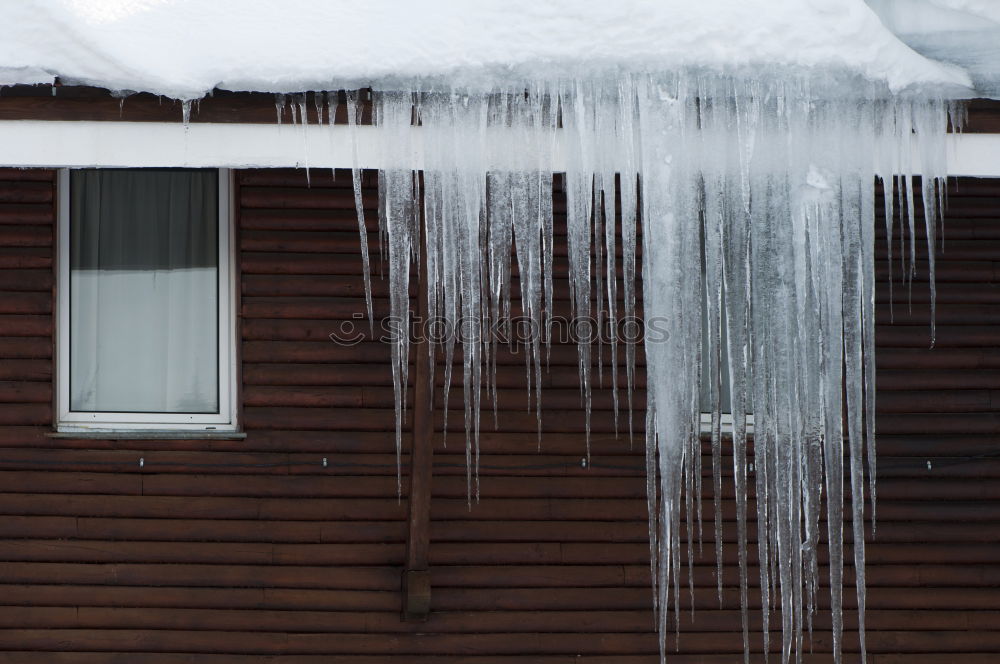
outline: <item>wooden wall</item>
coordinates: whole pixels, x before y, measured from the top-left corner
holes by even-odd
[[[312,171],[310,188],[302,171],[245,171],[237,174],[245,441],[162,441],[53,439],[44,434],[51,429],[53,172],[1,170],[0,192],[0,663],[263,664],[414,662],[656,663],[651,613],[641,443],[615,437],[608,390],[596,391],[592,464],[583,469],[582,417],[577,400],[575,350],[555,347],[545,388],[544,438],[538,452],[533,414],[524,410],[523,356],[501,356],[499,430],[485,411],[480,503],[466,503],[460,411],[451,412],[448,445],[435,444],[431,538],[432,614],[425,624],[400,623],[399,579],[404,553],[406,498],[397,499],[389,348],[370,339],[349,348],[332,343],[327,335],[365,309],[349,176]],[[910,307],[898,286],[892,326],[888,323],[887,292],[880,286],[879,365],[880,492],[878,538],[868,547],[868,660],[880,664],[987,664],[1000,659],[1000,184],[966,179],[951,185],[946,251],[939,259],[938,340],[929,350],[925,282],[919,269]],[[711,545],[696,562],[695,619],[684,613],[676,664],[741,662],[733,523],[728,521],[723,608],[715,597]],[[829,662],[829,620],[821,614],[807,662]],[[375,230],[375,190],[368,174],[366,200],[371,231]],[[375,278],[376,312],[385,314],[387,288]],[[369,236],[377,258],[377,232]]]

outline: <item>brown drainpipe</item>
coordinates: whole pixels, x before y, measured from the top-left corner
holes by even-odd
[[[425,331],[421,328],[411,350],[415,363],[414,392],[408,500],[409,508],[406,558],[402,581],[402,619],[408,621],[425,621],[430,610],[431,590],[428,560],[431,494],[434,390],[430,382],[433,349],[428,342]],[[425,329],[428,315],[426,247],[421,223],[421,256],[419,269],[418,320]]]

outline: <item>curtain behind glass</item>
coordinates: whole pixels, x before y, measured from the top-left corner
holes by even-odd
[[[91,169],[72,171],[70,197],[70,408],[75,411],[174,413],[218,412],[218,186],[216,170]]]

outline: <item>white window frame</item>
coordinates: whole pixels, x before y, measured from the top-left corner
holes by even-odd
[[[733,421],[733,417],[731,413],[720,413],[720,429],[721,433],[730,435],[734,433]],[[700,415],[700,434],[711,434],[712,413],[702,412]],[[746,417],[746,434],[753,434],[754,430],[754,415],[749,413]]]
[[[218,169],[218,348],[219,410],[214,413],[137,413],[70,411],[70,296],[70,168],[58,172],[57,300],[56,355],[57,366],[56,405],[56,428],[58,432],[179,431],[233,432],[238,430],[237,413],[237,375],[235,327],[235,249],[231,210],[232,174],[229,169]]]

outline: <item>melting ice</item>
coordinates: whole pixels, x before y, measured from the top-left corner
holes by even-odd
[[[892,95],[884,87],[827,73],[765,78],[687,72],[661,76],[624,76],[618,80],[578,81],[490,90],[374,91],[374,122],[386,132],[384,168],[379,174],[381,235],[387,242],[392,315],[402,330],[408,329],[410,266],[426,256],[429,315],[457,332],[442,343],[448,385],[456,344],[462,351],[469,495],[476,496],[481,394],[494,392],[494,343],[486,332],[510,317],[512,254],[520,277],[520,306],[535,332],[528,343],[527,383],[541,409],[541,380],[552,313],[553,169],[565,173],[570,288],[574,314],[582,319],[631,320],[636,314],[636,277],[641,273],[644,317],[663,332],[644,338],[648,389],[646,444],[649,533],[656,613],[662,653],[671,622],[678,623],[682,554],[700,533],[701,443],[699,383],[708,376],[716,553],[722,554],[720,503],[723,449],[732,454],[745,656],[749,660],[747,522],[756,518],[765,653],[772,619],[781,625],[781,662],[801,659],[823,584],[830,587],[834,661],[841,662],[845,502],[848,498],[863,661],[865,592],[863,512],[866,487],[874,507],[874,237],[877,222],[893,237],[894,204],[900,209],[906,243],[896,276],[908,280],[915,268],[915,197],[922,198],[933,283],[933,250],[942,202],[945,128],[957,109],[941,99]],[[399,446],[409,361],[409,336],[398,334],[391,351]],[[586,338],[578,344],[581,396],[589,421],[591,376],[596,359]],[[636,350],[626,339],[625,344],[626,406],[631,411]],[[724,442],[720,424],[724,387],[730,396],[733,430]],[[413,125],[422,131],[422,178],[413,162]],[[825,538],[829,551],[829,579],[820,579],[820,543]],[[885,218],[875,219],[876,180],[884,186]],[[348,95],[348,118],[357,122],[358,96]],[[358,219],[367,266],[364,221]]]

